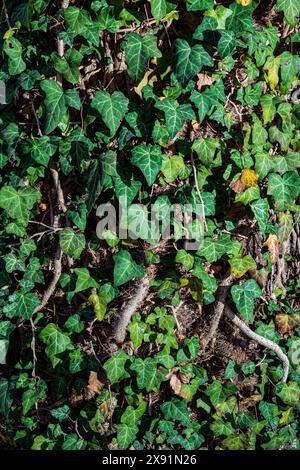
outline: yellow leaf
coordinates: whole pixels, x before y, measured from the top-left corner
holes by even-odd
[[[237,3],[243,6],[247,6],[251,4],[252,2],[252,0],[236,0],[236,4]]]
[[[135,87],[134,88],[135,92],[138,94],[141,99],[143,99],[142,90],[147,84],[152,85],[157,81],[157,77],[156,76],[153,72],[153,70],[147,70],[143,78],[139,84]]]
[[[266,62],[264,66],[264,70],[267,71],[267,79],[269,83],[272,90],[274,90],[278,84],[279,80],[279,65],[280,67],[279,59],[274,57],[269,57]]]
[[[258,175],[254,170],[250,169],[244,169],[241,176],[241,181],[246,189],[257,186],[258,176]]]

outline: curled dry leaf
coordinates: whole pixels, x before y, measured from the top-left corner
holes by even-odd
[[[267,247],[269,251],[271,264],[275,264],[276,263],[279,256],[279,244],[278,239],[276,235],[270,234],[268,238],[264,244],[262,245]]]
[[[206,86],[208,86],[214,83],[215,81],[215,79],[204,73],[200,73],[196,76],[198,76],[197,87],[197,88],[200,92],[202,88]]]
[[[104,384],[102,384],[99,380],[96,372],[92,371],[90,371],[88,384],[86,388],[86,398],[89,399],[93,398],[94,396],[99,394],[103,388]]]

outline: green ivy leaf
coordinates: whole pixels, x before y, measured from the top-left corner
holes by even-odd
[[[240,314],[241,314],[243,318],[251,322],[254,320],[253,312],[254,310],[254,299],[259,298],[262,294],[261,290],[258,284],[252,279],[245,281],[242,285],[235,285],[231,287],[231,294]]]
[[[60,84],[59,84],[53,80],[43,80],[40,84],[41,89],[43,90],[46,96],[44,103],[46,108],[46,114],[44,132],[49,135],[58,125],[62,120],[67,110],[64,93],[64,91]]]
[[[169,134],[171,139],[173,139],[179,131],[180,131],[187,120],[194,120],[196,117],[191,105],[185,104],[180,105],[176,100],[167,98],[163,100],[156,103],[155,107],[161,110],[165,113],[165,117],[168,128]]]
[[[137,145],[132,151],[132,163],[139,167],[145,177],[148,184],[150,186],[153,184],[157,175],[161,169],[162,161],[162,155],[159,146],[155,145]]]
[[[165,0],[150,0],[151,8],[151,12],[153,17],[158,21],[159,21],[165,17],[167,13],[167,1]]]
[[[11,218],[17,219],[18,223],[25,226],[28,224],[29,216],[29,211],[33,206],[39,199],[41,195],[38,191],[32,188],[23,188],[17,191],[13,187],[9,186],[3,186],[0,191],[0,207],[6,210],[6,211]]]
[[[11,37],[5,41],[3,47],[3,51],[8,57],[8,68],[9,74],[13,76],[22,73],[26,69],[26,65],[22,57],[22,45],[19,40],[14,37]]]
[[[286,173],[282,176],[272,172],[269,176],[268,189],[268,195],[272,195],[274,197],[276,206],[279,211],[283,211],[288,208],[288,205],[293,202],[296,197],[300,192],[300,178],[297,172],[292,171]]]
[[[80,75],[79,68],[83,58],[82,54],[74,49],[68,49],[65,54],[64,57],[60,57],[56,54],[52,55],[52,58],[55,70],[61,74],[66,80],[73,84],[77,83]]]
[[[85,247],[85,236],[81,233],[75,233],[69,226],[60,232],[60,245],[63,252],[67,255],[75,259],[77,259],[80,257],[81,253]]]
[[[217,48],[219,54],[222,59],[226,57],[227,56],[232,55],[236,47],[236,43],[235,34],[231,31],[221,31],[221,36],[218,43]]]
[[[252,202],[250,206],[258,223],[259,228],[262,233],[265,233],[267,225],[267,221],[269,216],[269,205],[268,201],[265,197],[264,199],[259,199],[253,202]]]
[[[112,385],[127,377],[129,377],[129,373],[125,369],[125,364],[130,361],[130,357],[121,349],[113,356],[104,363],[103,367]]]
[[[44,328],[43,328],[39,335],[41,340],[46,346],[45,352],[50,359],[54,368],[62,360],[57,356],[66,351],[75,349],[72,342],[68,335],[61,331],[59,327],[52,323],[50,323]]]
[[[132,423],[122,423],[118,425],[117,430],[117,439],[118,445],[120,449],[127,449],[130,444],[134,441],[139,430],[138,426]]]
[[[161,57],[161,53],[157,47],[157,40],[156,36],[149,34],[142,36],[136,33],[131,33],[126,36],[125,43],[124,47],[126,56],[126,61],[129,75],[135,83],[139,83],[143,77],[148,63],[151,58],[157,58]]]
[[[91,107],[98,111],[107,127],[109,128],[112,137],[114,137],[128,109],[129,100],[125,96],[122,92],[114,92],[111,94],[105,91],[98,91],[92,101]]]
[[[193,143],[192,148],[197,154],[199,159],[206,167],[210,167],[214,166],[220,162],[218,160],[214,162],[216,151],[221,149],[221,145],[219,139],[209,137],[207,138],[202,138],[197,140]]]
[[[188,42],[184,39],[175,39],[175,47],[176,61],[175,74],[177,78],[180,83],[184,83],[195,76],[195,75],[201,71],[203,66],[213,66],[213,61],[211,57],[201,45],[197,44],[191,47]]]
[[[172,398],[172,400],[166,402],[161,405],[161,409],[165,419],[172,421],[174,420],[182,423],[186,426],[190,421],[188,408],[186,402],[177,398]]]
[[[276,10],[279,12],[283,11],[286,22],[292,26],[296,26],[297,24],[297,19],[300,15],[300,0],[276,0]]]
[[[161,382],[161,378],[162,378],[157,369],[157,364],[155,359],[151,358],[147,358],[143,360],[139,358],[135,358],[131,364],[130,369],[136,372],[137,385],[140,390],[145,388],[147,392],[153,391],[157,391]]]
[[[115,261],[114,270],[114,285],[119,286],[135,278],[142,278],[145,274],[144,267],[137,264],[133,259],[130,253],[126,250],[122,250],[115,255],[114,256],[114,263]]]

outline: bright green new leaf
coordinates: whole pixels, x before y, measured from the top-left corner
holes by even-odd
[[[128,356],[121,348],[118,352],[104,363],[103,367],[112,385],[127,377],[129,377],[129,373],[125,369],[125,364],[131,360],[130,356]]]
[[[286,173],[282,176],[272,172],[269,176],[268,189],[268,195],[272,195],[274,197],[276,206],[279,211],[283,211],[287,208],[289,204],[293,202],[296,197],[300,192],[300,178],[297,172],[293,171]]]
[[[286,22],[292,26],[296,26],[297,24],[297,19],[300,15],[300,0],[276,0],[276,10],[280,12],[281,10],[284,14],[284,15]]]
[[[254,320],[253,312],[254,310],[254,299],[259,298],[262,294],[261,290],[258,284],[252,278],[240,285],[235,285],[231,287],[231,294],[239,312],[244,319],[251,322]]]

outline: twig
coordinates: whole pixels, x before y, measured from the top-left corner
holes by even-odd
[[[65,44],[64,40],[60,39],[58,39],[57,43],[58,49],[58,53],[59,57],[63,58],[64,57],[65,49]],[[64,10],[68,8],[69,4],[69,0],[63,0],[62,2],[61,9]],[[59,84],[62,85],[62,75],[58,73],[56,79]]]
[[[57,195],[58,202],[61,210],[65,213],[68,211],[67,206],[66,206],[63,192],[61,186],[58,171],[52,168],[50,170],[51,172],[55,187]]]
[[[38,131],[38,134],[41,138],[43,135],[41,129],[39,120],[34,106],[34,103],[33,102],[31,103],[33,112],[36,122]]]
[[[239,328],[246,336],[255,342],[266,348],[270,349],[275,352],[275,353],[282,363],[284,371],[283,382],[287,381],[289,370],[289,361],[288,357],[284,354],[282,350],[277,344],[270,340],[254,332],[236,315],[232,312],[230,308],[226,304],[225,312],[226,316],[231,320],[233,324]]]
[[[192,152],[191,155],[191,159],[194,177],[196,189],[198,195],[200,199],[201,204],[203,209],[203,219],[205,227],[205,230],[207,230],[207,226],[205,214],[205,206],[204,201],[201,194],[197,178],[197,172],[193,156]]]
[[[58,245],[55,256],[54,263],[54,274],[51,282],[47,289],[44,293],[41,303],[34,311],[34,314],[42,310],[46,305],[53,294],[56,288],[58,282],[60,278],[62,270],[62,264],[61,262],[62,254],[61,250],[60,245]]]
[[[11,26],[9,18],[7,9],[5,0],[3,0],[3,8],[5,16],[6,21],[9,29],[11,29]]]
[[[120,315],[115,327],[114,333],[113,335],[117,343],[123,343],[125,339],[127,327],[129,325],[132,315],[136,312],[143,301],[148,292],[149,288],[149,278],[146,274],[144,278],[139,284],[135,293],[133,297],[120,312]]]
[[[35,344],[36,346],[35,335],[35,326],[32,319],[30,319],[31,328],[32,332],[32,337],[31,346],[33,357],[32,378],[33,377],[35,380],[36,376],[36,366],[37,360],[36,351]]]
[[[228,291],[231,285],[234,277],[230,275],[224,279],[219,285],[218,291],[217,291],[214,311],[213,318],[208,335],[207,335],[204,347],[204,350],[208,346],[209,342],[214,338],[224,311],[226,298],[228,293]]]

